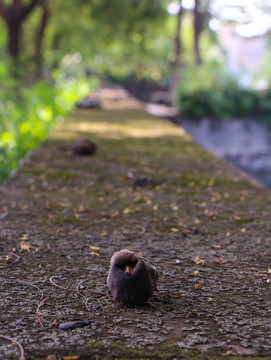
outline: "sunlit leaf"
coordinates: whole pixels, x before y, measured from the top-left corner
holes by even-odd
[[[90,255],[96,256],[100,256],[100,254],[95,252],[90,252]]]
[[[30,244],[25,242],[26,241],[21,241],[21,247],[20,252],[25,251],[30,251],[30,249],[31,245]]]
[[[195,257],[193,261],[194,261],[195,264],[200,265],[204,265],[206,263],[205,260],[201,259],[197,256],[198,257]]]
[[[96,246],[90,246],[91,249],[96,250],[100,250],[100,247]]]

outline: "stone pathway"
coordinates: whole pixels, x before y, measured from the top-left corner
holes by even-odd
[[[15,176],[0,187],[0,309],[0,359],[23,357],[23,350],[26,359],[106,359],[110,358],[135,359],[212,359],[247,355],[251,358],[269,357],[271,351],[270,312],[271,299],[270,228],[271,196],[268,190],[259,186],[224,161],[216,158],[196,144],[181,128],[145,113],[141,104],[126,94],[123,90],[103,89],[94,95],[101,97],[102,109],[79,109],[54,130],[44,144],[28,159]],[[160,274],[158,289],[147,305],[131,307],[121,306],[109,296],[105,284],[111,255],[122,248],[129,248],[141,252],[156,264]],[[77,138],[91,138],[99,147],[94,156],[74,156],[69,147]],[[85,321],[87,326],[64,330],[64,322]],[[137,186],[142,178],[147,178],[146,186]]]

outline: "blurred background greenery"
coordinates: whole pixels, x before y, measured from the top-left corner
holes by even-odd
[[[181,115],[196,119],[208,116],[219,119],[223,118],[256,116],[270,119],[271,107],[270,76],[271,63],[270,58],[271,3],[264,0],[125,0],[53,0],[0,0],[0,183],[4,180],[33,149],[44,139],[51,127],[73,110],[74,104],[90,93],[101,81],[106,80],[125,86],[135,94],[139,84],[148,85],[149,92],[143,100],[150,101],[152,90],[162,90],[171,94]]]

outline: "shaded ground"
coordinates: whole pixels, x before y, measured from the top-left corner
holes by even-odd
[[[48,139],[23,166],[18,173],[1,188],[0,222],[0,242],[1,262],[0,333],[21,343],[25,351],[26,359],[42,359],[55,360],[64,356],[68,359],[134,358],[139,359],[211,359],[247,355],[252,358],[267,357],[271,353],[270,310],[271,297],[270,228],[271,195],[269,191],[254,184],[224,161],[215,158],[192,141],[183,130],[164,120],[159,120],[143,111],[140,104],[117,93],[115,97],[105,92],[104,110],[78,110],[54,131]],[[140,251],[157,265],[160,275],[158,290],[147,305],[142,307],[123,307],[107,296],[106,279],[110,257],[115,251],[126,247]],[[70,145],[75,139],[88,136],[98,144],[99,150],[93,157],[75,157],[70,150]],[[20,352],[19,346],[0,337],[0,358],[17,358]],[[130,171],[138,178],[145,177],[162,182],[154,188],[134,188],[127,175]],[[88,326],[65,331],[58,328],[59,323],[73,320],[91,320]]]

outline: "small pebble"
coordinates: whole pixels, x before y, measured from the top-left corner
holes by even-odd
[[[77,328],[81,328],[90,324],[90,322],[88,321],[72,321],[70,322],[64,322],[59,324],[59,329],[64,330],[68,330]]]

